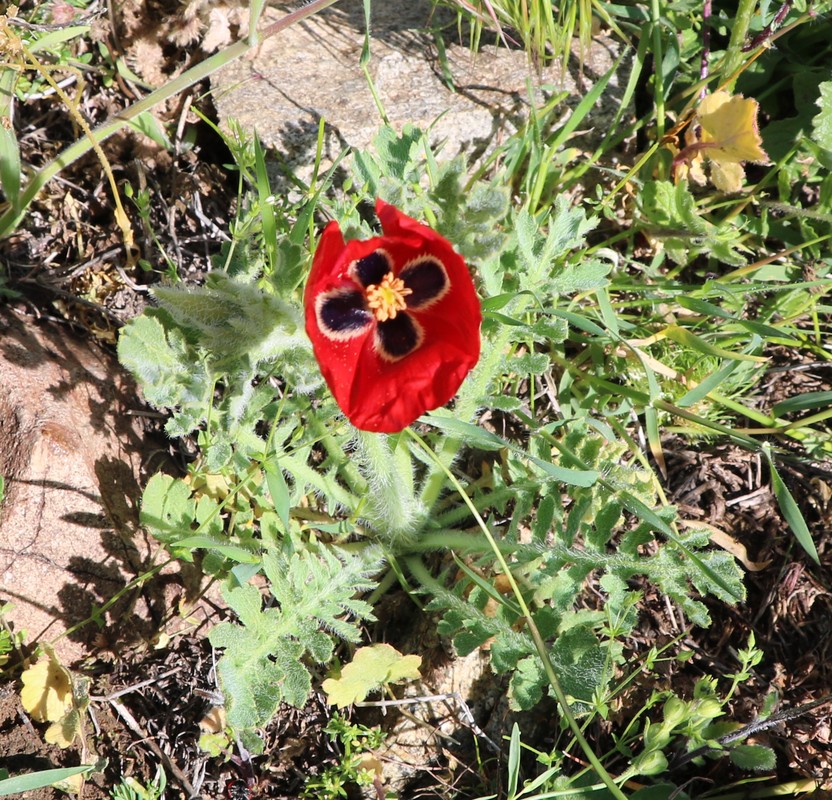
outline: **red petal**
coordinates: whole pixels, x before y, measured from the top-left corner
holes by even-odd
[[[305,296],[307,330],[324,377],[338,404],[353,424],[360,429],[390,433],[400,431],[424,413],[449,402],[479,358],[481,313],[479,300],[467,266],[448,241],[430,228],[403,214],[393,206],[378,199],[376,206],[384,236],[344,243],[337,223],[330,223],[324,231],[314,258]],[[346,341],[334,341],[320,332],[314,312],[315,298],[320,292],[346,285],[355,286],[348,274],[349,263],[383,247],[392,258],[396,275],[409,261],[429,254],[441,260],[450,279],[450,289],[442,298],[425,309],[408,311],[424,330],[424,343],[414,352],[394,362],[383,359],[375,350],[373,327],[366,334]]]

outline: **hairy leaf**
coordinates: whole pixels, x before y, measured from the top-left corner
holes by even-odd
[[[825,150],[832,154],[832,80],[819,84],[820,96],[817,103],[821,111],[814,118],[812,122],[813,130],[813,139]]]
[[[228,723],[237,731],[250,731],[268,723],[281,701],[300,707],[305,703],[311,687],[310,671],[305,661],[323,663],[330,659],[333,646],[332,635],[353,642],[359,638],[356,622],[373,619],[371,609],[365,602],[355,597],[356,593],[373,587],[369,575],[379,567],[378,557],[370,552],[354,556],[335,552],[321,545],[287,556],[270,552],[264,556],[263,566],[270,583],[271,596],[268,607],[264,607],[260,591],[251,585],[224,588],[223,596],[237,616],[238,624],[226,622],[215,627],[208,636],[212,645],[226,649],[216,668],[226,700]]]

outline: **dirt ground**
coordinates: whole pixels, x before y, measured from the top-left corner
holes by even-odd
[[[18,297],[8,300],[34,324],[63,325],[67,336],[92,339],[112,348],[120,325],[144,307],[147,286],[168,268],[152,238],[157,235],[185,281],[199,281],[231,220],[238,178],[224,167],[231,159],[220,138],[193,111],[213,117],[210,94],[203,83],[159,112],[166,121],[176,121],[193,147],[170,153],[129,132],[111,137],[103,149],[119,180],[148,188],[150,215],[145,224],[131,209],[137,243],[152,270],[125,270],[122,238],[96,155],[86,155],[46,188],[14,235],[0,243],[0,253]],[[670,667],[664,679],[683,695],[702,673],[731,673],[737,666],[736,652],[752,632],[767,658],[741,688],[731,714],[740,725],[752,721],[766,694],[776,688],[782,709],[797,709],[828,697],[832,688],[832,464],[790,468],[783,474],[809,525],[822,562],[816,566],[799,548],[777,509],[766,468],[747,452],[723,443],[692,442],[670,437],[664,443],[667,464],[666,493],[686,517],[730,531],[747,549],[747,603],[736,608],[708,600],[713,625],[707,630],[681,630],[671,604],[646,587],[640,629],[629,645],[633,654],[676,637],[695,655],[686,665]],[[92,649],[80,670],[91,679],[91,718],[85,725],[86,745],[62,750],[44,743],[44,726],[30,720],[20,706],[18,673],[0,675],[0,764],[13,773],[108,759],[104,771],[86,785],[84,800],[104,799],[121,776],[149,780],[160,762],[165,767],[172,796],[228,797],[240,790],[228,781],[244,781],[252,797],[297,798],[306,777],[336,761],[338,754],[323,730],[329,711],[319,696],[301,710],[283,708],[265,733],[266,752],[252,762],[208,757],[196,744],[216,693],[211,648],[198,630],[173,637],[165,647],[112,648],[118,632]],[[400,797],[474,797],[501,784],[505,770],[504,756],[475,754],[474,733],[462,714],[434,705],[426,723],[437,728],[443,718],[456,717],[456,742],[431,735],[409,751],[412,767]],[[126,1],[114,29],[105,15],[94,21],[104,46],[124,55],[135,71],[155,61],[163,77],[172,75],[200,56],[175,24],[179,3],[142,4]],[[832,790],[832,705],[825,704],[797,714],[755,738],[776,749],[778,781],[812,779]],[[17,105],[22,162],[40,166],[75,139],[79,132],[61,104],[49,97]],[[758,390],[761,411],[798,392],[832,390],[832,366],[797,362],[795,354],[779,350]],[[393,589],[380,605],[378,641],[412,640],[423,621],[405,593]],[[89,77],[81,103],[91,123],[99,123],[136,99],[137,89],[120,76],[106,86]],[[485,669],[468,681],[490,700],[474,706],[476,723],[494,739],[508,733],[513,719],[499,699],[506,688]],[[419,636],[429,669],[425,689],[462,681],[458,671],[472,668],[453,659],[442,642]],[[698,767],[683,765],[672,777],[694,795],[725,784],[734,776],[726,758]],[[551,708],[523,718],[524,741],[543,750],[551,740]],[[654,686],[634,684],[616,712],[615,726],[622,725]],[[355,718],[373,723],[380,719],[375,711],[362,708]],[[57,797],[54,789],[28,793],[33,800]],[[402,717],[391,713],[380,724],[391,729]],[[609,742],[610,729],[601,726],[593,738]],[[170,456],[181,463],[183,455],[171,444]],[[218,621],[222,609],[208,609]]]

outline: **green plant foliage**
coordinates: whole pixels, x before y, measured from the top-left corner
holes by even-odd
[[[268,723],[281,701],[303,707],[311,687],[309,667],[304,663],[327,663],[333,655],[332,635],[349,642],[358,642],[359,634],[356,623],[373,619],[370,606],[355,597],[356,593],[373,587],[371,575],[380,568],[378,553],[368,549],[356,556],[319,546],[286,555],[269,552],[263,556],[262,567],[270,586],[267,607],[260,592],[254,585],[226,586],[222,594],[230,609],[236,614],[238,623],[221,623],[210,632],[209,638],[214,647],[226,649],[217,666],[217,674],[225,694],[228,723],[243,736],[247,747],[263,748],[254,730]]]
[[[732,762],[742,769],[752,771],[769,771],[774,769],[776,765],[776,756],[774,751],[769,747],[761,745],[737,745],[731,749],[729,755]]]
[[[77,777],[93,771],[96,766],[86,765],[75,767],[44,770],[11,777],[4,777],[0,770],[0,796],[22,795],[23,793],[46,787],[59,785],[66,781],[70,781]]]
[[[166,785],[166,776],[162,767],[158,766],[154,778],[145,786],[132,777],[123,777],[119,783],[110,790],[110,796],[115,800],[159,800],[164,797]]]
[[[372,786],[377,772],[381,767],[380,762],[372,754],[383,745],[386,735],[383,731],[349,722],[337,711],[324,729],[342,753],[337,763],[322,770],[320,774],[307,780],[302,797],[318,800],[335,800],[349,796],[347,790],[352,783],[358,786]]]
[[[612,630],[616,637],[630,633],[638,620],[634,610],[640,594],[629,587],[634,576],[643,576],[679,604],[694,624],[706,626],[711,622],[705,605],[691,592],[716,595],[730,603],[745,597],[741,573],[730,554],[710,548],[707,532],[679,531],[667,538],[657,535],[654,524],[644,520],[621,535],[621,524],[627,511],[655,506],[656,498],[652,473],[623,464],[624,446],[575,426],[560,444],[571,462],[577,462],[605,477],[588,486],[569,486],[570,505],[566,509],[553,499],[546,475],[519,457],[509,457],[507,464],[516,500],[512,521],[504,538],[512,541],[512,572],[526,585],[540,635],[555,639],[549,655],[568,695],[584,704],[575,709],[587,711],[597,691],[603,691],[611,676],[610,666],[620,658],[620,647],[615,638],[605,638]],[[439,592],[429,607],[445,611],[438,630],[452,639],[457,650],[464,655],[489,641],[492,666],[499,673],[515,670],[511,683],[511,700],[517,708],[529,708],[541,699],[547,682],[531,639],[517,630],[522,618],[515,605],[498,594],[491,585],[469,572],[470,582],[458,581],[453,591]],[[574,606],[586,580],[597,575],[608,596],[605,611],[575,613]],[[529,526],[536,537],[532,544],[522,544],[513,539],[521,527]],[[660,513],[663,523],[673,523],[672,508]],[[535,516],[529,517],[535,497],[539,500]],[[651,555],[641,555],[649,542]]]
[[[218,272],[212,274],[204,287],[193,290],[160,287],[154,291],[161,308],[152,309],[127,325],[119,340],[119,357],[143,385],[148,400],[156,406],[172,410],[166,429],[170,436],[184,436],[208,422],[202,441],[209,470],[221,469],[235,451],[251,455],[260,451],[263,443],[254,431],[273,397],[273,392],[258,385],[257,378],[266,371],[279,369],[302,391],[321,383],[296,305],[282,301],[263,286]],[[212,402],[218,383],[223,387],[222,401],[217,405]]]
[[[692,624],[710,624],[703,593],[734,603],[744,597],[740,573],[731,555],[711,547],[707,532],[675,527],[675,510],[661,503],[655,477],[619,431],[618,417],[641,412],[661,391],[648,375],[647,395],[594,374],[635,327],[612,306],[619,293],[616,259],[604,250],[587,255],[587,238],[597,231],[598,218],[560,198],[541,212],[510,208],[504,184],[471,180],[459,160],[437,161],[421,132],[408,127],[400,136],[384,127],[372,151],[355,153],[352,180],[343,196],[318,201],[350,237],[372,234],[359,210],[363,201],[377,194],[450,236],[475,271],[484,300],[483,355],[452,406],[425,416],[425,437],[358,433],[343,422],[320,380],[303,334],[298,264],[307,262],[300,232],[312,213],[310,205],[274,208],[269,224],[275,229],[274,269],[266,264],[256,223],[240,225],[205,287],[157,289],[158,306],[129,325],[118,349],[154,404],[172,410],[169,434],[196,434],[201,454],[186,480],[158,475],[147,484],[141,522],[177,557],[194,562],[224,581],[224,597],[237,620],[221,623],[209,637],[224,652],[217,667],[231,726],[250,750],[258,747],[254,729],[266,724],[280,702],[303,705],[312,686],[311,667],[332,661],[334,640],[359,642],[357,623],[372,617],[372,607],[362,598],[385,556],[407,570],[441,616],[439,629],[462,655],[488,643],[493,669],[508,676],[512,706],[527,710],[554,689],[543,657],[548,658],[572,710],[584,715],[606,708],[613,677],[624,661],[622,641],[638,623],[639,583],[650,583],[672,599]],[[701,220],[689,190],[654,182],[655,209],[669,208],[664,224],[698,224],[698,247],[736,246],[730,235]],[[744,362],[746,355],[676,326],[673,345],[691,358]],[[529,436],[506,438],[473,423],[482,407],[514,414]],[[458,549],[462,580],[431,574],[418,554],[448,548]],[[446,472],[461,453],[477,450],[489,455],[480,475],[454,487]],[[560,373],[560,414],[554,418],[532,390]],[[506,568],[519,589],[507,592],[485,533],[506,557]],[[590,583],[601,591],[598,608],[575,610]],[[472,508],[490,519],[487,528],[471,533]],[[363,683],[338,697],[341,705],[369,690]],[[545,645],[543,652],[529,630],[523,604]],[[584,356],[564,367],[564,347]],[[247,582],[257,573],[265,580],[263,590]],[[740,313],[714,307],[733,321]],[[365,678],[374,686],[390,678]],[[258,198],[267,193],[260,175]]]
[[[820,97],[816,103],[821,109],[812,122],[814,140],[827,154],[827,161],[832,158],[832,80],[819,84]]]
[[[552,695],[559,702],[558,740],[551,753],[536,753],[543,772],[522,787],[520,728],[511,733],[506,797],[624,797],[655,800],[689,796],[668,780],[685,764],[723,758],[754,773],[775,769],[774,750],[747,742],[730,703],[764,657],[751,639],[734,675],[703,675],[688,696],[662,684],[619,730],[616,703],[637,671],[655,675],[659,653],[630,654],[646,586],[664,596],[686,626],[712,624],[705,597],[732,604],[746,597],[735,559],[666,502],[661,489],[668,432],[705,444],[717,438],[762,454],[781,514],[805,552],[819,562],[812,530],[786,483],[782,457],[820,463],[832,452],[830,391],[779,398],[770,409],[756,390],[772,356],[828,366],[832,278],[832,91],[828,1],[622,4],[537,0],[444,0],[469,20],[472,45],[486,25],[523,43],[532,61],[569,63],[574,32],[586,48],[595,18],[624,43],[608,69],[572,104],[558,87],[539,87],[545,100],[475,168],[463,156],[441,159],[418,128],[382,126],[371,149],[340,155],[329,172],[287,194],[271,191],[265,150],[232,121],[224,137],[240,181],[229,234],[202,286],[181,286],[177,264],[152,233],[153,192],[124,188],[163,265],[152,308],[125,326],[117,350],[150,404],[168,414],[167,435],[186,438],[196,454],[184,477],[152,476],[142,498],[141,523],[171,554],[221,583],[228,617],[210,633],[230,726],[202,742],[218,758],[235,742],[257,753],[258,735],[282,702],[302,706],[320,679],[334,704],[343,708],[390,682],[417,677],[414,659],[377,644],[360,648],[338,675],[335,646],[363,644],[376,597],[396,579],[429,610],[460,655],[482,648],[505,683],[512,708],[526,710]],[[452,402],[396,436],[366,435],[347,423],[324,386],[304,330],[303,285],[322,221],[336,218],[347,238],[377,234],[369,207],[378,196],[441,232],[468,262],[483,302],[482,357]],[[64,109],[83,127],[84,76],[94,69],[105,87],[118,75],[141,82],[81,25],[54,25],[49,2],[0,18],[9,62],[0,67],[0,237],[12,233],[49,180],[128,123],[168,149],[173,144],[149,111],[255,46],[263,1],[251,6],[250,37],[190,67],[38,167],[21,160],[20,104],[56,93],[55,79],[77,80]],[[722,192],[688,182],[690,157],[726,148],[700,138],[702,97],[720,90],[745,97],[744,136],[767,151],[737,170]],[[343,758],[308,781],[304,796],[343,798],[356,783],[383,794],[374,752],[384,736],[335,715],[327,729]],[[0,769],[0,794],[23,793],[92,768],[11,777]],[[88,699],[84,688],[46,736],[67,743],[78,733]],[[165,792],[162,770],[147,787],[127,777],[110,791],[115,800],[153,800]],[[583,738],[595,715],[609,721],[613,752],[598,756]],[[23,641],[23,633],[0,629],[0,666]],[[614,108],[605,131],[589,139],[599,101]],[[314,0],[290,16],[296,21],[335,1]],[[13,293],[1,267],[0,297]],[[584,770],[575,762],[576,742],[588,760]],[[368,66],[370,24],[360,66]]]
[[[639,208],[644,218],[645,225],[650,234],[662,242],[669,257],[678,264],[686,264],[698,254],[709,252],[726,263],[737,266],[744,264],[747,258],[742,254],[741,232],[735,225],[717,227],[699,213],[695,199],[685,182],[674,185],[667,181],[648,181],[643,186],[638,196]]]

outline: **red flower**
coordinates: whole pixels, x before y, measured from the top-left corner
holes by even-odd
[[[305,291],[306,329],[325,380],[341,409],[356,427],[368,431],[392,433],[400,431],[425,412],[448,403],[479,358],[481,311],[474,285],[465,263],[448,241],[428,227],[408,217],[380,199],[375,205],[384,235],[345,243],[337,222],[330,222],[321,236]]]

